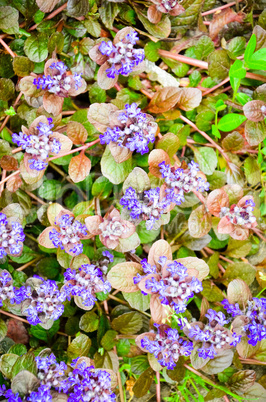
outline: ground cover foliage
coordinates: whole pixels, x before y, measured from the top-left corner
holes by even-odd
[[[0,0],[0,259],[0,399],[13,402],[29,401],[56,402],[156,400],[175,401],[266,401],[266,375],[262,372],[266,362],[266,188],[266,15],[264,1],[241,1],[229,4],[212,0],[157,0],[147,1],[67,0]]]

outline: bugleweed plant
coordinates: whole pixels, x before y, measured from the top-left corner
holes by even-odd
[[[220,0],[135,0],[0,0],[0,400],[14,402],[128,402],[132,401],[201,402],[266,401],[266,159],[266,14],[263,0],[225,3]]]

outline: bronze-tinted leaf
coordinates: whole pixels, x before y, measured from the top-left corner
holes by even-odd
[[[266,108],[266,103],[260,100],[252,100],[254,101],[247,102],[243,107],[243,111],[248,120],[255,122],[263,121],[265,116],[264,115],[262,111],[262,107]]]
[[[227,151],[237,151],[242,149],[244,145],[244,139],[241,134],[236,131],[232,131],[234,132],[228,134],[222,141],[223,148]]]
[[[59,3],[60,0],[36,0],[36,2],[42,12],[47,13],[53,10],[55,6]]]
[[[91,162],[89,158],[85,156],[85,155],[82,151],[80,154],[72,158],[69,165],[69,174],[74,183],[77,183],[84,180],[89,174],[91,169]]]
[[[43,99],[43,105],[45,110],[49,113],[55,116],[57,116],[61,113],[64,100],[64,98],[58,96],[52,93],[45,92]]]
[[[158,23],[161,20],[162,14],[157,8],[158,7],[154,4],[155,5],[151,5],[148,9],[147,15],[150,22],[152,22],[154,24]]]
[[[160,168],[158,165],[163,162],[170,165],[170,159],[168,155],[164,150],[160,149],[155,149],[150,152],[148,161],[149,163],[149,167],[150,173],[157,177],[161,177]]]
[[[211,229],[212,225],[212,220],[211,216],[206,210],[205,206],[201,205],[192,212],[189,218],[188,222],[188,226],[189,232],[192,237],[198,238],[202,237],[208,233]]]
[[[247,141],[251,146],[255,146],[259,144],[265,139],[266,135],[266,126],[264,121],[254,122],[250,120],[247,120],[245,124],[245,136]]]
[[[178,101],[180,97],[180,92],[182,90],[176,87],[169,86],[171,87],[166,87],[159,90],[156,93],[151,100],[148,106],[148,110],[153,113],[162,113],[167,111],[171,109],[175,106]]]
[[[87,139],[88,135],[87,131],[83,125],[81,123],[73,121],[74,122],[69,122],[67,126],[67,135],[75,145],[84,144]]]
[[[131,262],[125,262],[116,265],[112,267],[107,276],[107,280],[111,283],[112,287],[121,291],[130,293],[135,292],[139,290],[138,286],[134,284],[133,278],[138,274],[142,274],[143,272],[141,265],[137,263]]]
[[[201,102],[202,98],[202,93],[199,89],[195,88],[182,88],[182,89],[179,93],[179,98],[176,107],[180,108],[181,110],[188,111],[192,110],[199,106]]]
[[[153,381],[154,373],[154,372],[150,367],[146,370],[140,375],[133,388],[134,395],[138,398],[140,398],[146,394],[150,388]]]
[[[229,198],[226,192],[222,189],[216,189],[209,194],[207,198],[206,204],[209,212],[213,215],[217,217],[220,217],[221,208],[224,207],[228,207],[229,205]]]
[[[89,122],[94,125],[95,128],[103,134],[110,125],[110,117],[111,113],[115,112],[119,109],[114,105],[110,103],[109,104],[103,103],[94,103],[89,107],[87,116]]]

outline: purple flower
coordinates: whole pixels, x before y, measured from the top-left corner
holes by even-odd
[[[78,255],[82,253],[83,249],[83,245],[80,241],[88,236],[88,232],[86,226],[81,223],[77,220],[71,214],[65,214],[60,216],[57,220],[56,224],[56,228],[52,228],[49,233],[49,239],[53,242],[54,247],[58,248],[59,247],[72,255]]]
[[[120,113],[117,120],[118,125],[107,129],[105,133],[99,136],[101,144],[108,144],[111,142],[117,143],[119,146],[128,148],[131,152],[135,151],[142,154],[149,152],[148,144],[155,142],[155,134],[157,130],[157,124],[155,123],[143,113],[136,103],[125,105],[125,110]]]
[[[61,389],[65,393],[69,395],[68,402],[115,402],[116,398],[115,394],[111,391],[111,377],[109,373],[103,370],[96,369],[92,366],[88,367],[85,362],[76,365],[76,361],[73,361],[73,366],[76,366],[73,371],[68,374],[68,378],[63,381],[61,385]]]
[[[246,335],[248,339],[248,343],[254,346],[260,341],[266,338],[266,298],[254,298],[250,301],[248,301],[247,306],[241,310],[238,304],[229,304],[227,300],[224,300],[222,303],[227,312],[235,318],[232,324],[233,329],[237,331],[242,335]]]
[[[54,62],[46,69],[51,70],[50,74],[44,75],[40,77],[34,79],[33,84],[36,85],[37,89],[47,90],[49,92],[61,97],[66,97],[70,96],[73,90],[77,90],[82,86],[82,82],[81,75],[76,73],[73,75],[69,75],[67,71],[67,66],[61,61],[57,61],[59,62]]]
[[[120,41],[114,44],[110,41],[106,42],[102,42],[98,48],[99,52],[103,55],[108,56],[107,61],[110,66],[106,71],[107,77],[111,78],[115,78],[115,76],[120,74],[126,76],[133,71],[134,67],[138,66],[144,59],[145,55],[143,49],[134,49],[133,47],[139,39],[135,31],[131,31]]]
[[[43,385],[41,385],[37,391],[31,392],[29,398],[28,396],[27,401],[34,402],[52,402],[53,399],[51,394],[50,389]]]
[[[185,201],[184,194],[189,192],[196,191],[204,192],[209,190],[209,183],[205,181],[198,175],[199,169],[198,165],[193,161],[188,164],[188,168],[185,169],[172,167],[164,162],[162,162],[158,165],[163,178],[165,179],[166,191],[166,199],[176,204],[176,205],[180,205]]]
[[[177,313],[181,313],[185,311],[188,300],[193,297],[194,293],[202,292],[202,283],[196,278],[188,274],[187,269],[184,265],[176,261],[168,261],[166,257],[162,257],[158,260],[161,267],[160,272],[157,272],[156,267],[148,264],[146,260],[142,260],[141,265],[142,263],[143,271],[147,274],[144,276],[137,275],[134,279],[134,283],[137,283],[144,294],[150,293],[157,294],[162,304],[170,306]]]
[[[136,190],[131,187],[126,189],[125,194],[120,200],[120,204],[130,212],[130,216],[133,220],[137,220],[146,221],[146,227],[148,230],[152,230],[163,214],[167,213],[167,209],[170,205],[170,202],[165,199],[167,198],[162,198],[160,194],[160,187],[159,187],[144,191],[143,193],[137,193]]]
[[[28,135],[20,131],[19,134],[14,133],[12,136],[12,141],[26,151],[27,159],[30,169],[40,170],[44,170],[48,165],[47,160],[50,154],[56,155],[60,152],[61,148],[61,143],[54,137],[54,133],[50,130],[55,126],[52,123],[52,119],[48,117],[48,125],[40,121],[35,130],[34,134]]]
[[[25,240],[25,236],[23,230],[22,225],[16,221],[12,221],[12,219],[7,217],[4,213],[0,212],[0,259],[7,255],[17,256],[21,254],[23,249],[23,241]]]
[[[9,272],[5,270],[2,270],[0,274],[0,308],[3,304],[3,301],[7,300],[8,301],[12,304],[16,303],[18,304],[22,302],[23,298],[23,292],[19,289],[14,288],[13,284],[13,280]]]
[[[11,389],[7,389],[5,385],[3,384],[4,385],[0,385],[0,396],[2,396],[6,398],[8,402],[22,402],[22,400],[17,392],[17,394],[15,394],[13,393]]]
[[[157,324],[153,325],[157,328],[157,335],[153,332],[145,333],[137,337],[136,342],[141,348],[155,356],[160,364],[168,369],[172,370],[175,366],[180,356],[189,356],[193,349],[193,343],[180,336],[177,329],[172,329],[166,325],[158,325]]]
[[[37,375],[42,385],[48,388],[53,388],[51,387],[58,388],[61,382],[65,377],[65,372],[67,369],[67,365],[63,362],[57,363],[55,355],[51,353],[51,355],[44,357],[37,356],[35,359],[37,365],[38,371]]]
[[[210,308],[205,316],[209,321],[208,325],[201,322],[194,322],[185,326],[184,331],[190,339],[202,343],[202,346],[198,350],[199,356],[205,359],[208,358],[212,359],[220,353],[225,349],[229,349],[235,346],[240,342],[241,338],[234,332],[231,333],[229,329],[224,327],[228,322],[222,312],[217,312],[211,309]]]
[[[99,292],[107,293],[111,291],[111,287],[110,283],[104,280],[103,274],[101,270],[94,265],[84,264],[77,270],[68,268],[64,274],[65,280],[65,284],[64,289],[67,294],[74,296],[78,296],[82,298],[82,304],[87,307],[93,307],[93,306],[97,300],[95,294]]]
[[[27,317],[28,320],[31,325],[36,325],[40,323],[45,323],[50,320],[57,320],[62,314],[64,310],[64,305],[62,304],[66,299],[66,294],[60,291],[55,281],[50,280],[46,280],[39,278],[35,283],[34,288],[27,286],[27,281],[25,287],[21,288],[24,297],[23,306],[23,312]]]

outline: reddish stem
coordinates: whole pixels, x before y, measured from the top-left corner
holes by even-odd
[[[193,129],[197,131],[214,146],[221,154],[227,162],[230,162],[228,157],[224,151],[208,134],[201,130],[192,122],[184,116],[182,115],[181,114],[179,118],[183,120],[186,124],[190,125]]]
[[[67,7],[67,2],[62,5],[62,6],[55,10],[45,18],[45,20],[49,20],[51,19],[62,11]],[[33,25],[33,26],[29,28],[29,31],[35,30],[38,25],[39,24],[37,24]]]
[[[162,57],[164,57],[179,61],[180,62],[181,62],[198,67],[202,69],[208,69],[208,63],[206,62],[191,58],[191,57],[184,56],[179,54],[175,54],[169,51],[159,49],[158,52]]]
[[[96,140],[90,143],[88,143],[78,148],[73,149],[63,154],[57,155],[53,157],[49,158],[49,161],[60,158],[64,156],[69,155],[73,153],[85,150],[90,147],[96,144],[101,140],[99,139]]]
[[[156,377],[157,381],[156,388],[156,400],[157,402],[161,402],[161,398],[160,385],[160,372],[156,372]]]
[[[230,78],[228,77],[222,81],[218,84],[211,88],[205,91],[202,95],[204,96],[214,91],[226,83],[230,81]]]
[[[0,38],[0,42],[2,45],[7,51],[11,56],[11,57],[15,58],[16,56],[16,55],[10,48],[3,40],[4,39]]]
[[[25,269],[30,266],[36,262],[41,258],[39,257],[36,258],[29,262],[23,265],[17,269],[15,270],[17,271],[21,271]]]
[[[210,10],[200,14],[202,15],[200,16],[206,16],[217,12],[218,11],[223,10],[227,8],[235,5],[236,3],[237,2],[233,2],[229,3],[223,6],[216,8]],[[243,0],[239,0],[238,3],[239,3]]]

